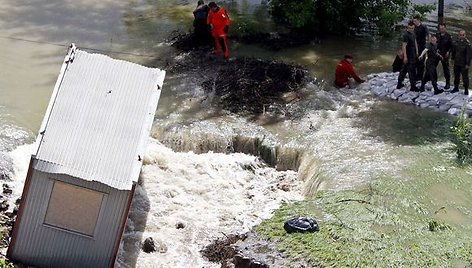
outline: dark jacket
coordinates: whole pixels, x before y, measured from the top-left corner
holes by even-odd
[[[194,17],[194,27],[197,27],[203,24],[204,25],[206,25],[207,18],[209,11],[209,7],[206,5],[200,5],[193,11]]]
[[[467,39],[461,40],[462,39],[457,39],[453,44],[453,50],[452,48],[451,58],[454,62],[455,67],[456,66],[463,66],[467,65],[470,66],[470,62],[472,57],[471,45]]]
[[[428,28],[425,25],[421,24],[420,25],[415,27],[414,31],[416,38],[419,53],[424,50],[426,43],[426,39],[429,34]]]
[[[406,43],[406,53],[409,63],[413,63],[415,62],[418,55],[417,56],[417,52],[415,44],[416,37],[414,33],[411,33],[407,31],[403,34],[402,42],[405,43]]]
[[[450,52],[452,48],[453,44],[452,38],[450,34],[446,32],[444,35],[440,35],[442,34],[438,32],[437,34],[436,32],[437,42],[437,47],[440,54],[441,55],[444,57],[446,56],[447,52]]]
[[[428,49],[427,54],[427,58],[426,65],[429,66],[433,66],[435,69],[437,64],[437,63],[439,60],[437,45],[436,43],[436,45],[432,43],[428,43],[427,45],[426,43],[426,49]]]
[[[394,72],[398,72],[402,69],[403,65],[403,59],[399,57],[401,56],[396,55],[396,56],[393,63],[392,64],[392,71]]]

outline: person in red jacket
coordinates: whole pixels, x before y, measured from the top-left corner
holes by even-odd
[[[207,5],[211,8],[207,18],[207,24],[210,25],[212,35],[214,39],[215,43],[214,54],[219,54],[222,46],[225,60],[229,58],[229,52],[227,44],[227,35],[229,27],[230,21],[229,17],[226,11],[222,8],[217,6],[216,2],[211,2]]]
[[[335,85],[342,88],[343,87],[350,87],[349,82],[349,78],[353,78],[356,82],[361,83],[365,82],[356,74],[352,65],[352,61],[353,59],[351,55],[345,55],[343,60],[342,60],[337,64],[335,74]]]

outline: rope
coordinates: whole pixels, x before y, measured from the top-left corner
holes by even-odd
[[[155,55],[143,54],[132,53],[132,52],[117,51],[87,47],[80,47],[80,49],[99,52],[104,53],[113,54],[122,54],[135,56],[142,57],[149,57],[153,58],[157,57]],[[65,45],[63,44],[52,43],[48,42],[31,40],[22,38],[11,37],[7,36],[0,36],[1,39],[5,39],[24,42],[35,43],[44,45],[48,45],[67,48],[68,49],[70,44]]]

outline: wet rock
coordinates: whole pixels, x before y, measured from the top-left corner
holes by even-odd
[[[178,222],[176,225],[176,229],[182,229],[186,227],[185,223],[181,222]]]
[[[402,103],[408,103],[413,104],[415,99],[419,96],[419,93],[415,92],[408,91],[398,97],[398,101]]]
[[[3,193],[6,194],[11,194],[12,192],[12,190],[8,184],[3,184]]]
[[[142,248],[142,249],[144,252],[149,253],[156,252],[157,250],[157,248],[154,241],[152,237],[147,237],[143,243]]]
[[[13,228],[14,224],[15,224],[15,220],[13,219],[9,220],[6,222],[6,224],[7,226],[11,228]]]
[[[431,106],[429,103],[425,102],[421,103],[419,106],[422,108],[426,108]]]
[[[1,234],[0,247],[3,248],[7,248],[9,246],[10,236],[8,233],[8,232],[3,231]]]
[[[451,108],[448,110],[448,114],[454,115],[458,115],[460,113],[460,109],[456,108]]]
[[[211,245],[207,246],[202,252],[204,256],[213,262],[217,262],[221,263],[221,267],[248,268],[270,268],[267,264],[250,256],[246,255],[240,250],[235,248],[234,244],[242,240],[239,239],[245,239],[246,235],[230,235],[227,239],[219,240],[214,241]]]
[[[379,73],[375,74],[369,74],[367,77],[369,81],[365,82],[371,86],[370,92],[380,97],[387,96],[402,103],[413,104],[421,108],[429,108],[448,113],[452,115],[457,115],[461,112],[461,108],[466,105],[466,114],[472,116],[472,103],[468,96],[464,95],[462,91],[457,93],[451,93],[450,90],[440,94],[434,95],[432,91],[432,87],[431,83],[427,83],[425,87],[426,91],[419,93],[410,91],[410,86],[407,78],[404,82],[405,86],[400,89],[396,89],[398,73]],[[440,90],[444,90],[445,83],[441,81],[437,83]],[[417,82],[417,88],[421,85]]]
[[[201,252],[203,256],[212,262],[221,263],[224,268],[231,260],[232,260],[236,253],[236,249],[233,245],[238,241],[246,239],[247,235],[245,234],[231,234],[222,238],[214,240],[211,244],[207,245]]]
[[[4,212],[8,210],[9,206],[8,201],[6,200],[4,200],[0,202],[0,212]]]
[[[233,267],[250,267],[267,268],[269,267],[273,268],[284,267],[313,267],[313,265],[309,265],[301,259],[295,261],[286,257],[284,254],[277,250],[277,247],[275,243],[270,241],[263,237],[258,237],[254,232],[248,232],[244,240],[237,241],[234,245],[236,252],[232,260]]]
[[[444,104],[443,104],[439,106],[439,110],[442,112],[446,112],[450,109],[452,104],[448,103]]]
[[[375,83],[376,86],[381,87],[385,86],[387,82],[387,80],[385,79],[378,79]]]
[[[10,175],[6,173],[2,172],[0,172],[0,180],[10,180]]]
[[[407,90],[405,89],[397,89],[391,94],[391,98],[396,100],[397,99],[401,96],[407,92]]]
[[[242,255],[241,253],[237,253],[239,254],[235,254],[235,255],[233,258],[233,263],[235,266],[235,268],[249,268],[251,263],[251,259]]]
[[[440,105],[442,105],[450,103],[454,98],[455,97],[451,94],[446,95],[444,94],[435,95],[437,96],[437,103]]]
[[[373,93],[378,96],[383,97],[387,96],[387,92],[386,88],[382,87],[380,87],[376,86],[378,87],[373,87],[372,90]]]
[[[254,259],[247,256],[244,256],[242,252],[239,252],[233,256],[233,263],[235,268],[269,268],[269,265],[266,264],[260,261]]]
[[[277,185],[277,188],[283,191],[287,192],[291,191],[291,187],[292,188],[290,184],[286,183],[281,183]]]

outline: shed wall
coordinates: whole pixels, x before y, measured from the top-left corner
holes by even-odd
[[[28,194],[23,207],[23,214],[13,250],[10,257],[23,263],[40,267],[111,267],[116,241],[120,236],[120,228],[126,213],[127,204],[130,191],[121,191],[99,183],[80,180],[66,175],[52,174],[33,170]],[[91,237],[49,226],[43,224],[53,185],[54,180],[72,184],[105,193],[106,197],[102,205],[94,236]]]

